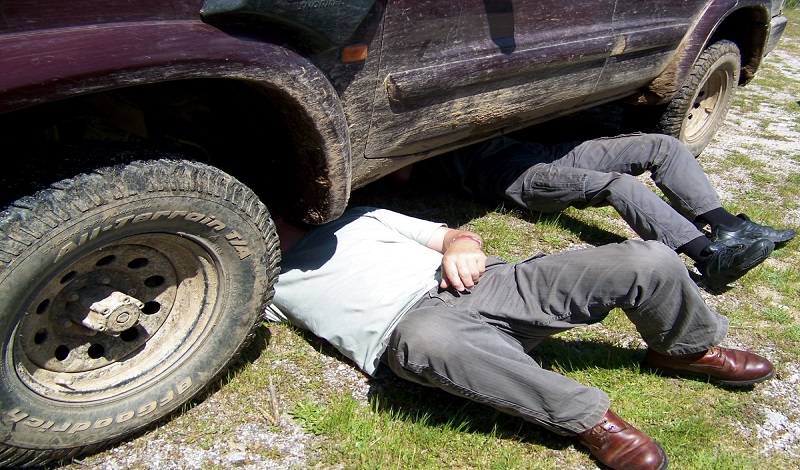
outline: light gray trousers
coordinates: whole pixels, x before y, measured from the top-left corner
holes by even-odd
[[[540,367],[527,352],[545,337],[576,327],[602,321],[614,307],[621,308],[650,347],[661,353],[682,354],[702,351],[720,343],[727,333],[728,320],[708,307],[677,254],[662,244],[651,241],[631,240],[621,243],[533,258],[514,264],[490,257],[486,272],[472,291],[461,295],[433,289],[403,316],[391,336],[384,360],[398,376],[423,385],[437,387],[538,424],[561,434],[571,435],[586,430],[598,423],[609,407],[609,398],[604,392]]]
[[[643,240],[659,240],[674,250],[703,234],[692,222],[697,216],[721,206],[719,198],[696,159],[678,139],[660,134],[633,134],[551,146],[545,146],[534,143],[524,143],[514,151],[499,158],[474,157],[482,162],[474,171],[474,192],[492,193],[525,208],[542,212],[558,212],[570,206],[578,208],[610,204]],[[635,177],[649,171],[652,179],[671,203],[666,202]]]

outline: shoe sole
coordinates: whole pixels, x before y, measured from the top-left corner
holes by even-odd
[[[796,237],[794,236],[790,236],[792,237],[777,238],[769,237],[763,237],[758,239],[766,239],[771,241],[776,244],[780,243],[784,243],[790,241]],[[724,240],[733,239],[736,237],[717,237],[713,239],[716,240]],[[759,240],[757,239],[749,239],[752,240]]]
[[[748,380],[726,380],[714,377],[706,373],[674,369],[667,369],[653,366],[646,362],[642,362],[640,366],[644,370],[664,376],[686,378],[699,378],[708,383],[738,388],[749,387],[773,378],[775,373],[774,369],[768,374],[762,377]]]
[[[792,235],[784,237],[771,237],[767,236],[756,238],[746,238],[752,240],[767,239],[775,243],[784,243],[789,241],[795,238],[796,234],[797,233],[793,233]],[[725,240],[738,238],[733,236],[717,236],[719,235],[713,237],[714,240]]]
[[[669,467],[669,460],[667,455],[662,446],[657,442],[656,443],[658,447],[659,453],[663,458],[662,464],[655,470],[667,470]]]

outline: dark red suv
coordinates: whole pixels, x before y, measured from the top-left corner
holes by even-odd
[[[699,155],[724,117],[736,86],[748,83],[780,36],[786,21],[781,0],[582,0],[570,1],[478,0],[160,0],[1,1],[0,8],[0,136],[4,158],[0,235],[0,465],[26,465],[74,456],[118,440],[166,416],[210,384],[246,344],[270,299],[281,256],[268,207],[298,220],[321,224],[342,214],[351,191],[415,161],[589,107],[618,100],[645,106],[656,115],[656,130],[678,136]]]

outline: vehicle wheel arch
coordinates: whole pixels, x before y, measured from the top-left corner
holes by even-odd
[[[770,12],[761,5],[753,5],[738,9],[728,14],[715,29],[713,34],[703,46],[703,48],[717,41],[725,39],[735,43],[739,49],[741,60],[741,68],[739,85],[743,85],[751,81],[755,75],[762,62],[769,35]]]
[[[81,96],[93,96],[145,87],[205,80],[245,84],[277,111],[287,124],[289,138],[293,143],[293,168],[304,174],[293,179],[298,186],[291,194],[292,202],[288,208],[297,219],[316,224],[334,219],[342,213],[347,203],[352,184],[350,144],[347,121],[336,91],[324,73],[306,58],[275,44],[249,42],[230,37],[212,39],[208,50],[190,52],[194,57],[178,49],[164,53],[162,62],[136,65],[102,73],[86,70],[75,76],[54,77],[34,93],[24,87],[7,89],[3,96],[3,107],[9,116],[41,106]],[[81,73],[93,78],[82,78]],[[264,148],[269,148],[269,143],[263,143]]]
[[[740,49],[742,63],[739,84],[743,85],[751,81],[761,64],[769,33],[770,12],[761,5],[751,5],[736,9],[723,16],[715,23],[698,22],[685,37],[678,54],[658,77],[653,80],[642,92],[626,101],[636,104],[661,105],[669,102],[681,88],[697,60],[706,48],[717,41],[725,39],[735,43]],[[721,1],[710,8],[728,8]]]
[[[345,210],[352,186],[352,164],[349,132],[346,117],[337,93],[328,79],[318,68],[304,58],[287,51],[275,53],[280,56],[280,63],[270,63],[270,69],[244,62],[233,68],[228,64],[216,73],[216,77],[241,82],[256,91],[280,116],[292,145],[293,155],[285,157],[295,159],[281,178],[290,178],[294,184],[294,188],[283,188],[291,194],[276,195],[271,202],[277,201],[281,208],[297,220],[313,224],[320,224],[337,218]],[[236,178],[242,174],[233,173]]]
[[[268,201],[292,219],[312,224],[321,224],[339,217],[346,207],[352,187],[352,161],[349,132],[344,112],[338,99],[330,99],[338,96],[332,87],[322,96],[317,95],[318,100],[310,100],[309,88],[318,94],[320,90],[311,82],[298,88],[293,80],[283,86],[273,83],[249,82],[278,112],[291,144],[292,154],[284,159],[285,166],[281,178],[289,178],[267,197]]]

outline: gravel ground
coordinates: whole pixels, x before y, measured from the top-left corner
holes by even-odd
[[[110,469],[168,469],[235,468],[247,469],[304,468],[313,450],[316,437],[303,433],[287,414],[280,416],[278,426],[272,425],[262,413],[242,412],[236,393],[226,393],[222,389],[178,418],[144,434],[105,451],[58,468],[65,470],[75,470],[87,468]],[[725,165],[725,156],[736,150],[746,152],[777,173],[800,172],[797,156],[800,140],[797,117],[786,111],[785,102],[797,101],[798,97],[767,91],[754,83],[738,92],[754,97],[767,96],[757,115],[745,114],[736,108],[732,109],[725,125],[701,158],[704,165],[710,170]],[[740,423],[744,435],[756,435],[762,444],[760,449],[765,457],[778,454],[800,459],[800,368],[796,363],[784,365],[781,375],[752,392],[765,396],[758,402],[769,403],[760,410],[765,423],[754,428],[746,423]],[[349,366],[329,356],[321,356],[326,365],[323,371],[332,390],[349,389],[358,400],[366,401],[371,387],[364,376]],[[800,80],[800,59],[782,51],[779,47],[767,60],[776,64],[788,76]],[[711,176],[723,200],[747,189],[746,181],[735,178],[720,179]],[[771,133],[783,136],[780,141],[759,136],[764,130],[758,125],[765,115],[769,117]],[[800,227],[800,213],[796,211],[785,216],[787,225]],[[269,354],[262,354],[253,364],[253,369],[266,368]],[[226,426],[225,432],[214,432],[217,426]],[[788,158],[793,152],[795,159]]]
[[[735,151],[740,151],[759,161],[774,174],[783,175],[800,172],[800,128],[797,114],[788,112],[785,104],[793,102],[800,103],[800,97],[761,88],[756,84],[749,85],[741,91],[761,103],[758,116],[750,115],[733,108],[715,140],[701,156],[702,164],[711,171],[724,164],[726,154]],[[795,362],[784,366],[783,373],[755,390],[767,398],[759,401],[770,404],[760,410],[766,421],[752,430],[741,424],[744,432],[755,432],[762,445],[761,450],[765,457],[779,453],[800,460],[800,366]],[[768,62],[779,67],[782,74],[795,80],[800,79],[800,57],[791,54],[778,47],[768,58]],[[711,176],[712,181],[724,202],[737,192],[747,191],[749,183],[742,179],[732,178],[723,179]],[[800,208],[786,214],[785,226],[800,227]],[[783,136],[780,140],[763,137],[764,131],[758,122],[765,117],[771,123],[768,128],[770,134]],[[768,262],[778,262],[771,258]]]

